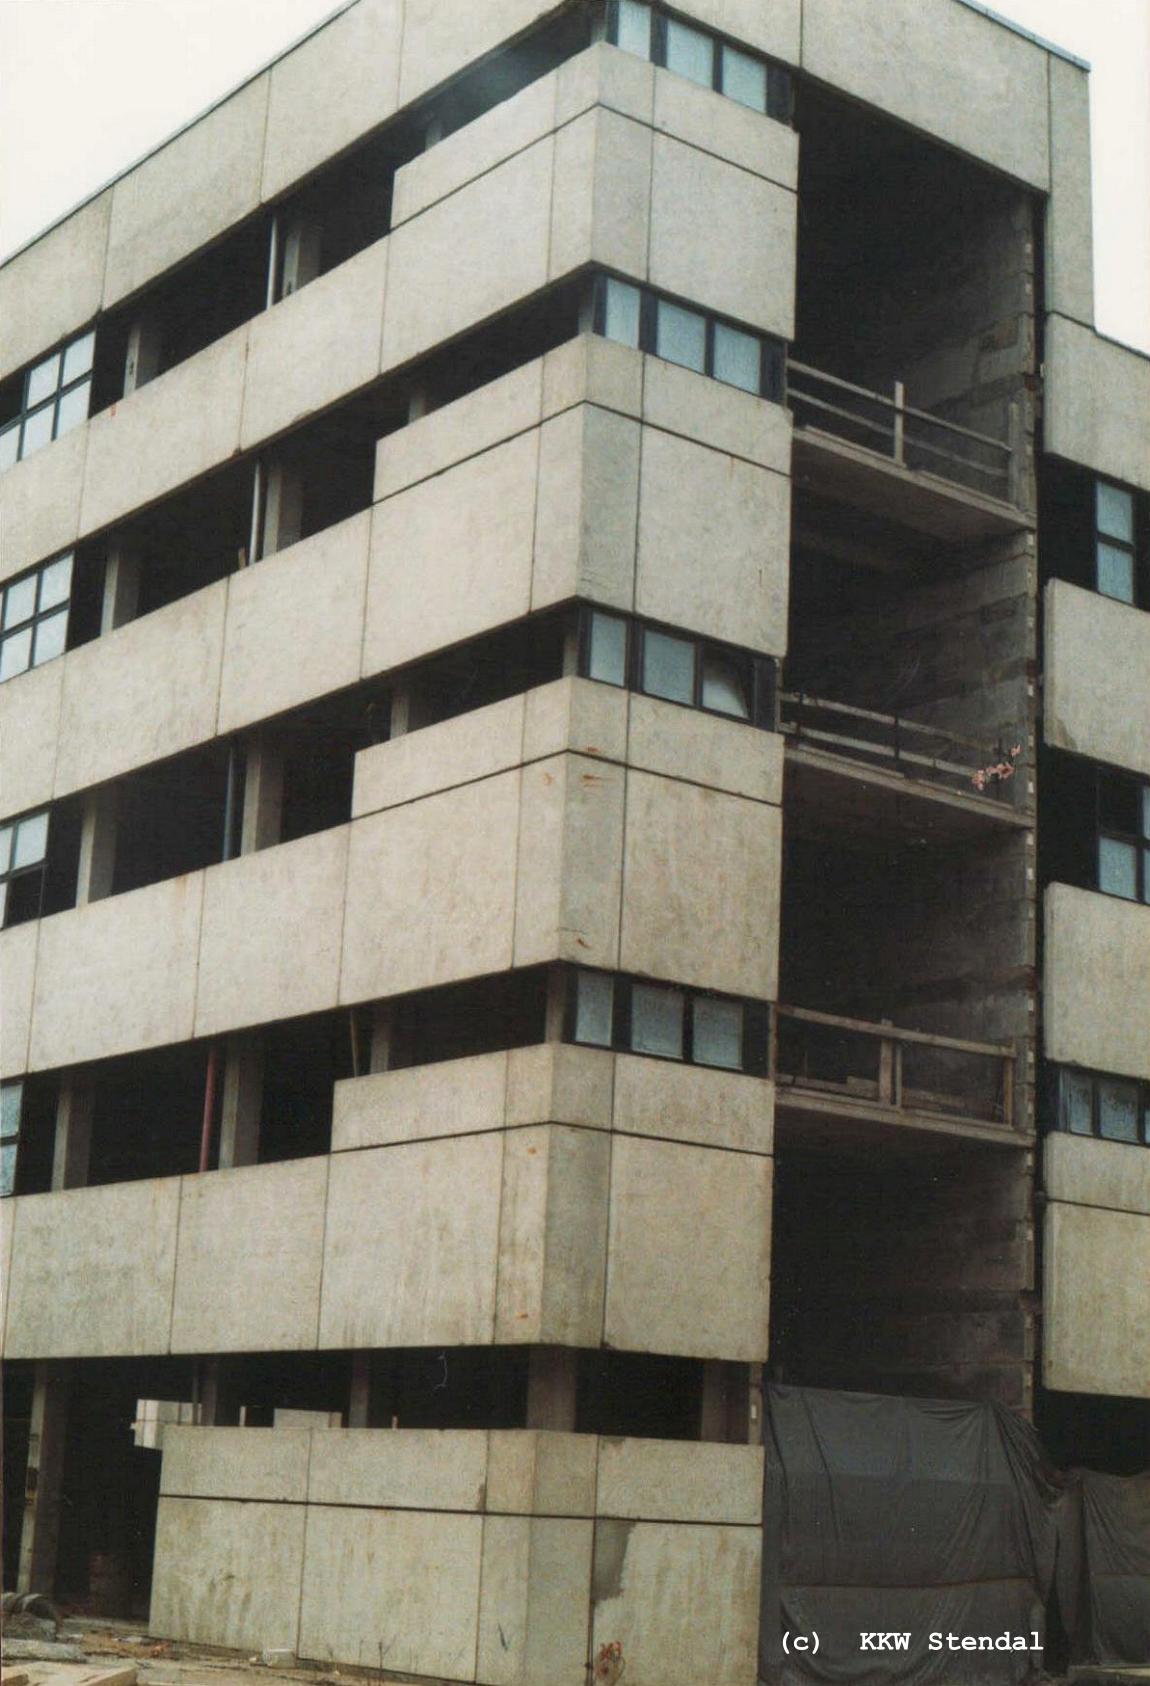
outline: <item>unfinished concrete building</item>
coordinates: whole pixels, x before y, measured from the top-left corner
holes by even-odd
[[[154,1633],[487,1686],[577,1686],[618,1645],[629,1686],[752,1686],[759,1626],[764,1382],[998,1403],[1036,1422],[1057,1459],[1121,1473],[1150,1463],[1150,362],[1094,330],[1087,68],[964,0],[356,1],[0,269],[0,647],[6,1483],[4,1581],[101,1612],[149,1617]]]

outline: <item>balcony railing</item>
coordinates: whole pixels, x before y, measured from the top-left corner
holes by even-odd
[[[904,383],[895,380],[890,397],[794,361],[787,362],[788,402],[797,423],[841,438],[907,468],[927,473],[1003,501],[1016,502],[1014,479],[1015,454],[1012,445],[906,404]]]
[[[1015,778],[1017,747],[989,749],[985,744],[909,719],[811,695],[800,691],[780,694],[780,728],[793,744],[804,744],[914,778],[935,782],[953,791],[967,794],[978,793],[1009,801]]]
[[[777,1009],[776,1081],[780,1086],[780,1104],[786,1105],[785,1091],[831,1102],[862,1103],[863,1111],[873,1107],[889,1113],[989,1124],[1012,1130],[1014,1123],[1014,1048],[1008,1045],[984,1044],[780,1005]]]

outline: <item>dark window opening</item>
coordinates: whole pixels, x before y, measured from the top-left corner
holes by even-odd
[[[442,93],[433,97],[417,114],[414,126],[425,134],[429,128],[447,136],[507,100],[592,44],[590,7],[576,6],[514,43],[495,52],[480,63],[473,65]]]
[[[259,1163],[267,1163],[330,1153],[334,1083],[355,1075],[351,1017],[346,1011],[326,1013],[267,1026],[258,1033],[262,1054],[262,1099],[259,1130]]]
[[[304,1413],[313,1415],[316,1427],[324,1417],[334,1426],[346,1423],[351,1380],[351,1356],[346,1352],[297,1352],[225,1355],[214,1360],[219,1372],[219,1394],[225,1405],[220,1420],[251,1427],[310,1426]]]
[[[792,79],[789,70],[670,12],[645,0],[609,0],[607,30],[609,40],[619,47],[779,121],[789,124],[792,113]]]
[[[768,1004],[705,991],[582,968],[568,968],[564,1034],[567,1041],[761,1076],[768,1074],[770,1017]]]
[[[285,298],[381,239],[389,231],[395,170],[414,149],[392,127],[355,148],[277,206],[274,215],[271,296],[274,302]]]
[[[184,1044],[107,1060],[90,1069],[91,1099],[91,1143],[87,1182],[91,1186],[192,1173],[198,1170],[207,1067],[207,1050],[203,1044]]]
[[[425,991],[395,1000],[392,1007],[392,1036],[390,1065],[395,1068],[422,1065],[539,1043],[545,1039],[547,983],[547,968],[537,967]]]
[[[86,421],[90,406],[95,330],[91,328],[43,356],[25,370],[0,383],[0,473]]]
[[[252,515],[253,464],[249,461],[226,467],[158,503],[105,537],[106,548],[119,543],[138,563],[138,597],[132,618],[153,612],[228,575],[248,560]]]
[[[1034,1422],[1054,1465],[1061,1468],[1083,1467],[1119,1476],[1143,1474],[1150,1465],[1150,1401],[1143,1399],[1108,1397],[1049,1391],[1041,1387],[1036,1390]]]
[[[1040,830],[1040,863],[1044,882],[1062,881],[1130,901],[1150,903],[1150,780],[1057,751],[1046,751],[1042,785],[1042,826]]]
[[[267,743],[283,760],[283,793],[279,841],[290,841],[351,820],[355,757],[361,751],[387,739],[389,710],[387,689],[378,682],[368,682],[310,704],[281,717],[267,730]]]
[[[1039,557],[1044,579],[1059,578],[1130,605],[1150,610],[1150,495],[1095,476],[1079,467],[1047,458],[1039,468],[1039,530],[1042,536]]]
[[[408,670],[399,678],[411,696],[410,729],[429,726],[508,698],[562,677],[569,616],[563,612],[547,612],[464,644]]]
[[[519,1428],[526,1422],[528,1349],[519,1347],[447,1348],[378,1350],[364,1355],[368,1370],[368,1419],[371,1427],[454,1429]]]
[[[235,854],[239,807],[242,796],[242,760],[228,742],[218,741],[204,748],[190,751],[127,776],[116,784],[116,842],[111,894],[119,894],[212,865]]]
[[[627,1352],[586,1350],[579,1352],[576,1399],[576,1432],[604,1435],[677,1440],[698,1440],[700,1433],[704,1363],[696,1359]]]
[[[537,359],[579,334],[587,286],[586,280],[576,278],[557,285],[448,343],[439,346],[407,371],[406,385],[424,395],[429,410],[441,407]]]
[[[63,802],[50,810],[44,809],[5,822],[0,828],[0,927],[5,928],[53,914],[74,905],[80,845],[79,809],[74,802]]]
[[[1150,1083],[1118,1074],[1110,1074],[1065,1066],[1050,1068],[1048,1076],[1050,1114],[1054,1127],[1061,1131],[1135,1145],[1150,1145]]]
[[[51,1186],[54,1153],[57,1086],[55,1078],[37,1074],[0,1085],[0,1197],[46,1192]]]

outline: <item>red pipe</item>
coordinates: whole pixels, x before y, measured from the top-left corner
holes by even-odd
[[[203,1173],[209,1169],[209,1163],[217,1081],[218,1057],[217,1045],[212,1044],[209,1048],[205,1084],[199,1163],[199,1171]]]

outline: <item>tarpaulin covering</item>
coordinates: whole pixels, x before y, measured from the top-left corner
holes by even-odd
[[[1045,1462],[1037,1437],[1021,1419],[994,1405],[774,1387],[769,1390],[760,1676],[772,1686],[796,1686],[800,1682],[895,1682],[913,1686],[963,1686],[1023,1682],[1042,1673],[1046,1605],[1054,1577],[1062,1489]],[[961,1648],[964,1637],[982,1641],[978,1649]]]
[[[1069,1473],[1060,1532],[1057,1577],[1059,1604],[1070,1641],[1072,1661],[1113,1665],[1150,1662],[1150,1474],[1125,1478],[1076,1469]]]

